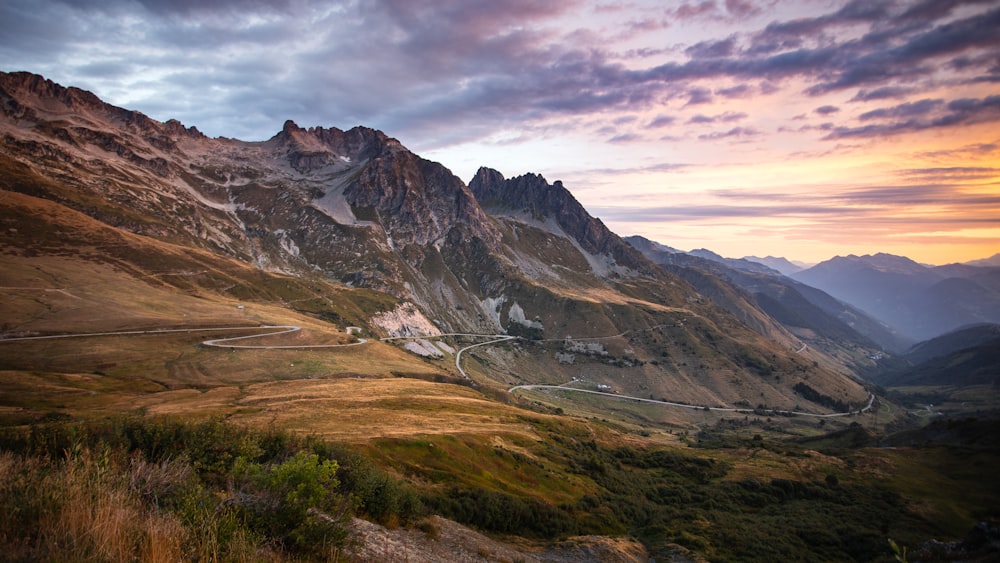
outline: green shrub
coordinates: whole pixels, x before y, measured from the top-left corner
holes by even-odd
[[[331,548],[343,545],[347,537],[347,521],[349,517],[349,503],[338,491],[337,462],[330,460],[321,460],[317,454],[300,450],[284,462],[264,465],[240,460],[234,469],[233,474],[244,476],[243,487],[229,500],[244,512],[252,530],[280,541],[284,546],[293,550],[321,554],[329,552]]]

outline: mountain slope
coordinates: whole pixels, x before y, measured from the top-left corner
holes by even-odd
[[[969,324],[988,322],[1000,322],[1000,278],[997,269],[958,265],[927,267],[902,257],[883,254],[876,255],[837,257],[806,270],[793,274],[793,278],[817,288],[853,305],[893,327],[897,332],[914,340],[925,340]]]
[[[875,321],[820,291],[773,272],[757,272],[734,268],[723,262],[701,258],[690,254],[662,252],[657,249],[659,245],[642,237],[635,236],[625,239],[652,260],[685,278],[703,293],[738,316],[745,317],[747,308],[763,310],[771,322],[776,322],[799,341],[823,356],[818,359],[838,368],[868,375],[879,370],[882,364],[872,358],[882,356],[881,351],[888,343],[890,349],[903,349],[896,339]],[[727,287],[738,287],[738,292],[723,290]],[[866,333],[875,335],[879,342],[870,337]]]
[[[829,404],[862,404],[868,395],[857,382],[797,355],[796,339],[760,310],[748,305],[746,320],[774,330],[758,332],[698,294],[687,282],[650,262],[586,212],[565,188],[533,175],[507,180],[494,171],[482,169],[469,188],[441,165],[422,159],[385,134],[361,126],[347,131],[317,127],[304,129],[288,121],[277,135],[262,143],[209,138],[174,121],[161,123],[135,112],[107,105],[88,92],[59,86],[33,74],[0,74],[3,189],[85,215],[111,233],[142,237],[267,274],[270,279],[318,280],[346,291],[363,287],[374,303],[350,318],[375,333],[387,335],[432,332],[510,333],[534,340],[478,353],[469,370],[500,388],[515,383],[564,383],[582,375],[593,385],[614,386],[622,395],[676,398],[695,404],[728,405],[745,402],[786,409],[799,404],[826,413]],[[42,254],[60,254],[67,226],[56,214],[51,222],[9,231],[11,248],[28,247],[37,232],[51,233]],[[103,246],[91,250],[95,260],[114,258],[131,277],[148,273],[141,265],[161,258],[141,245],[118,254]],[[161,274],[179,274],[181,266],[165,260]],[[806,398],[795,389],[808,379],[812,391]],[[394,312],[392,324],[375,313]]]

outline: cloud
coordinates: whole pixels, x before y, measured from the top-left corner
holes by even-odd
[[[1000,194],[986,194],[965,190],[956,184],[906,184],[842,189],[830,189],[820,192],[795,193],[781,192],[764,193],[735,190],[711,190],[713,202],[681,205],[654,205],[647,203],[641,205],[592,207],[593,213],[605,220],[623,223],[634,223],[720,221],[743,222],[759,219],[803,219],[818,229],[825,224],[843,229],[845,224],[851,224],[853,229],[869,229],[890,226],[896,231],[901,227],[918,230],[931,226],[953,229],[983,225],[995,225],[1000,217]]]
[[[715,90],[716,95],[729,99],[743,99],[751,97],[753,94],[753,89],[749,86],[745,84],[741,84],[736,86],[728,88],[724,88]]]
[[[685,106],[707,104],[713,100],[712,92],[708,88],[696,87],[688,90],[688,100]]]
[[[820,115],[825,116],[831,115],[839,112],[840,110],[838,107],[830,105],[825,105],[815,109],[814,112]]]
[[[859,116],[860,121],[865,121],[875,119],[891,119],[908,118],[916,116],[924,116],[928,114],[944,104],[944,100],[938,99],[925,99],[914,102],[906,103],[888,108],[882,108],[864,113]]]
[[[885,86],[871,90],[862,89],[849,101],[853,102],[866,101],[872,101],[886,99],[896,99],[903,98],[911,94],[914,90],[910,88],[898,86]]]
[[[807,93],[815,95],[848,88],[881,85],[891,79],[902,79],[929,74],[929,69],[922,67],[933,60],[949,55],[957,55],[975,49],[994,49],[1000,46],[1000,34],[995,33],[1000,26],[1000,8],[944,24],[907,37],[899,46],[885,46],[891,34],[885,32],[869,34],[858,41],[845,42],[836,78],[821,82],[807,89]]]
[[[717,13],[717,6],[713,0],[706,0],[701,2],[695,3],[684,2],[674,10],[668,10],[669,16],[674,19],[681,20],[689,20],[707,17]]]
[[[675,116],[663,115],[659,115],[656,117],[645,126],[648,128],[660,128],[672,125],[676,120]]]
[[[636,142],[644,140],[643,136],[631,133],[626,133],[624,134],[620,134],[608,139],[608,143],[627,143]]]
[[[927,99],[871,111],[859,116],[862,121],[881,121],[880,123],[851,127],[843,126],[837,127],[824,139],[868,138],[883,137],[927,130],[987,123],[1000,122],[1000,94],[980,99],[968,98],[958,99],[947,102],[937,99]]]
[[[936,167],[920,168],[903,170],[899,172],[902,176],[919,178],[923,181],[929,181],[948,182],[978,180],[990,180],[997,181],[1000,177],[1000,168],[977,166],[952,166],[948,167]]]
[[[554,3],[477,0],[443,5],[431,0],[381,0],[335,3],[316,0],[217,0],[7,0],[0,5],[0,69],[27,68],[61,82],[86,87],[123,105],[138,102],[157,119],[181,118],[211,133],[266,139],[287,118],[303,123],[347,127],[363,123],[418,142],[423,150],[486,137],[500,129],[608,112],[666,114],[671,103],[700,106],[775,94],[794,82],[814,96],[842,89],[858,89],[852,101],[861,104],[887,99],[905,100],[930,84],[943,67],[958,74],[953,80],[983,81],[1000,75],[998,10],[986,4],[948,0],[902,4],[885,1],[851,1],[815,17],[773,21],[762,29],[749,28],[746,21],[776,7],[776,3],[739,0],[685,2],[665,10],[625,3],[588,4],[580,0]],[[740,23],[690,44],[630,43],[625,51],[614,51],[616,37],[642,20],[658,28],[687,21]],[[881,122],[889,117],[870,117],[867,123],[841,122],[832,137],[894,134],[910,129]],[[987,109],[954,107],[947,112],[964,124]],[[596,13],[601,25],[567,24],[565,18]]]
[[[746,127],[735,127],[726,131],[723,131],[700,135],[697,137],[701,140],[713,141],[737,138],[738,139],[744,139],[761,135],[762,133],[754,128]]]
[[[721,122],[722,123],[729,123],[743,120],[747,118],[748,114],[741,112],[725,112],[721,114],[713,116],[709,116],[702,114],[698,114],[689,119],[687,123],[692,124],[705,124]]]
[[[725,6],[727,11],[731,16],[739,18],[746,18],[757,15],[763,11],[763,9],[752,2],[747,0],[725,0]]]
[[[686,54],[693,59],[706,59],[728,57],[734,54],[736,50],[736,40],[734,35],[722,40],[703,41],[689,47],[685,51]]]
[[[996,141],[991,143],[977,143],[954,148],[932,151],[926,151],[916,155],[918,158],[939,161],[964,161],[970,159],[977,159],[984,156],[988,156],[995,153],[1000,156],[1000,138]]]

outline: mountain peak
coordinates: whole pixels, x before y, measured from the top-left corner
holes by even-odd
[[[860,256],[852,254],[845,256],[837,256],[829,260],[816,265],[815,267],[820,269],[839,264],[850,264],[887,273],[916,274],[926,271],[928,268],[906,257],[885,253],[878,253],[871,255],[864,255]]]
[[[635,249],[609,230],[601,220],[590,215],[560,180],[549,184],[542,175],[530,173],[507,179],[499,172],[485,167],[480,169],[469,184],[469,188],[483,208],[489,213],[555,225],[568,237],[575,241],[581,249],[593,256],[607,256],[612,258],[617,265],[638,272],[648,273],[652,265]]]

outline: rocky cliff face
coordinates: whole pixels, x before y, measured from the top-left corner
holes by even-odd
[[[633,248],[612,232],[598,219],[589,214],[559,180],[550,185],[541,175],[529,174],[507,179],[498,171],[484,167],[480,169],[468,185],[482,206],[494,215],[513,217],[528,221],[544,222],[549,221],[578,244],[581,250],[594,256],[607,256],[613,261],[616,273],[628,272],[646,274],[652,273],[648,262]]]

